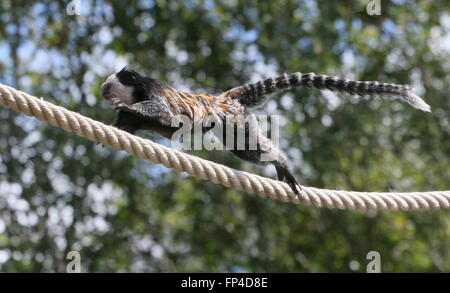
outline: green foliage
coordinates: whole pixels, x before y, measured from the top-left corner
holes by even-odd
[[[215,93],[257,78],[279,73],[300,71],[342,75],[351,78],[412,84],[432,107],[433,113],[426,114],[392,101],[336,97],[310,90],[298,90],[273,97],[269,106],[257,111],[281,115],[285,120],[282,144],[301,183],[323,188],[374,191],[417,191],[450,189],[450,105],[448,96],[450,65],[449,27],[450,29],[449,1],[382,1],[382,16],[366,15],[366,1],[193,1],[82,1],[82,16],[67,15],[64,1],[5,1],[0,2],[0,81],[107,123],[113,121],[114,113],[101,99],[99,84],[123,63],[180,88]],[[221,272],[228,271],[269,272],[365,272],[367,252],[374,250],[381,252],[383,272],[450,272],[450,216],[447,211],[421,212],[352,212],[305,207],[264,199],[202,181],[101,146],[1,107],[0,140],[0,272],[34,272],[65,271],[67,251],[80,250],[83,272]],[[202,152],[196,155],[234,167],[274,177],[273,170],[252,166],[222,152]],[[140,134],[167,143],[155,135]]]

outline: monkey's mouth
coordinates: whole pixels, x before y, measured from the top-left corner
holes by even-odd
[[[107,95],[103,95],[104,99],[108,101],[109,102],[110,102],[114,99],[119,99],[119,96],[116,94],[105,94]]]

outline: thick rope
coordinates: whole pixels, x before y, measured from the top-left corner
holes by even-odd
[[[129,153],[176,170],[185,172],[193,176],[252,194],[257,194],[263,197],[310,206],[356,210],[374,210],[378,209],[389,210],[450,209],[450,191],[414,192],[407,193],[365,192],[342,191],[321,189],[310,187],[303,187],[303,193],[299,196],[295,195],[286,183],[278,181],[237,170],[166,147],[149,140],[141,138],[63,108],[0,83],[0,105],[8,106],[15,110],[49,123],[65,130],[112,147],[118,150],[124,150]]]

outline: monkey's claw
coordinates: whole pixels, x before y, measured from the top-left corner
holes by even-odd
[[[302,190],[301,186],[298,183],[296,179],[291,173],[288,169],[287,166],[276,166],[276,168],[278,176],[278,180],[287,183],[291,188],[293,192],[297,195],[299,195]]]
[[[293,192],[297,195],[299,195],[302,190],[301,186],[295,181],[296,182],[286,182],[291,188]]]
[[[110,100],[110,102],[114,108],[115,112],[116,111],[122,110],[129,111],[131,110],[131,107],[127,104],[123,102],[119,99],[118,98],[114,98]]]

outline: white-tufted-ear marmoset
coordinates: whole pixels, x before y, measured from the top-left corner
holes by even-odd
[[[140,129],[147,129],[155,131],[166,137],[170,138],[179,127],[172,126],[173,119],[178,115],[185,115],[192,121],[212,116],[226,124],[233,120],[229,118],[246,116],[250,115],[249,108],[261,105],[269,94],[297,87],[315,88],[321,90],[327,90],[361,96],[368,95],[373,95],[385,96],[405,102],[418,109],[429,112],[431,107],[414,93],[408,86],[372,81],[353,81],[325,75],[317,75],[313,73],[301,73],[285,74],[281,76],[239,86],[217,95],[201,94],[191,94],[174,89],[157,80],[142,75],[135,71],[124,68],[119,72],[112,75],[102,84],[103,96],[118,111],[117,120],[113,125],[118,128],[133,133]],[[279,180],[288,183],[296,195],[301,190],[296,179],[289,169],[286,158],[258,128],[237,123],[233,127],[233,134],[237,133],[239,127],[244,127],[245,137],[256,136],[257,140],[256,148],[246,149],[235,149],[229,150],[238,157],[244,160],[259,164],[271,163],[275,166]],[[274,160],[266,161],[261,159],[262,155],[270,156]],[[222,138],[222,143],[226,144],[226,134]]]

